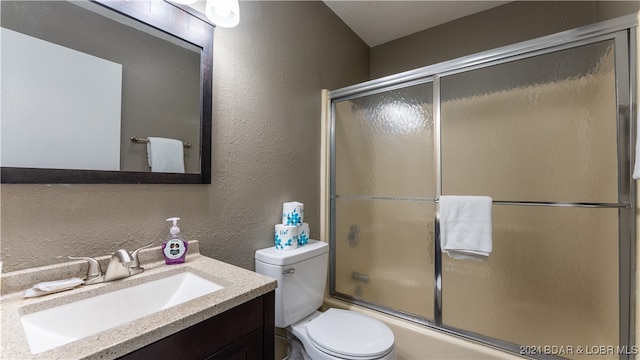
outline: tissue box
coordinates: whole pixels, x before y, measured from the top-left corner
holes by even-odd
[[[277,224],[275,227],[275,233],[274,240],[276,249],[281,250],[292,250],[298,248],[298,227],[281,224]]]
[[[310,234],[309,227],[308,223],[302,223],[304,224],[298,226],[298,247],[303,246],[307,244],[308,243]]]

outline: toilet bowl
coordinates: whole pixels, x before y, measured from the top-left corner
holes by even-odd
[[[323,313],[317,312],[290,326],[287,330],[303,344],[302,354],[304,359],[331,359],[390,360],[395,359],[394,335],[384,323],[370,317],[351,311],[331,308]]]
[[[309,240],[308,244],[293,250],[278,250],[272,247],[256,251],[255,258],[256,272],[275,278],[278,282],[275,299],[275,327],[285,328],[289,336],[297,338],[303,346],[301,350],[302,358],[316,360],[326,359],[381,360],[392,360],[396,358],[393,333],[385,324],[378,320],[353,311],[337,309],[329,309],[323,313],[317,310],[323,303],[328,263],[328,244],[315,240]]]

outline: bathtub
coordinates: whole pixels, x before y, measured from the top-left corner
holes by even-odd
[[[510,359],[519,358],[515,355],[452,335],[447,334],[409,321],[375,311],[327,296],[324,302],[323,308],[336,308],[352,310],[379,319],[389,326],[394,333],[398,360],[433,359]]]

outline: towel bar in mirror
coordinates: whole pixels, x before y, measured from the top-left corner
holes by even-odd
[[[149,140],[144,138],[138,138],[137,136],[133,136],[129,139],[134,143],[143,143],[145,144],[149,142]],[[191,144],[187,142],[183,142],[183,146],[186,148],[191,148],[192,146]]]

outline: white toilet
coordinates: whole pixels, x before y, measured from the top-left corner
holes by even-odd
[[[304,346],[303,358],[316,360],[325,359],[392,360],[396,358],[393,333],[385,324],[378,320],[356,312],[331,308],[324,312],[317,311],[323,302],[327,273],[329,247],[326,243],[310,239],[307,244],[294,250],[284,251],[272,247],[255,251],[255,272],[277,279],[278,283],[275,298],[275,327],[286,328],[289,334],[293,334]]]

